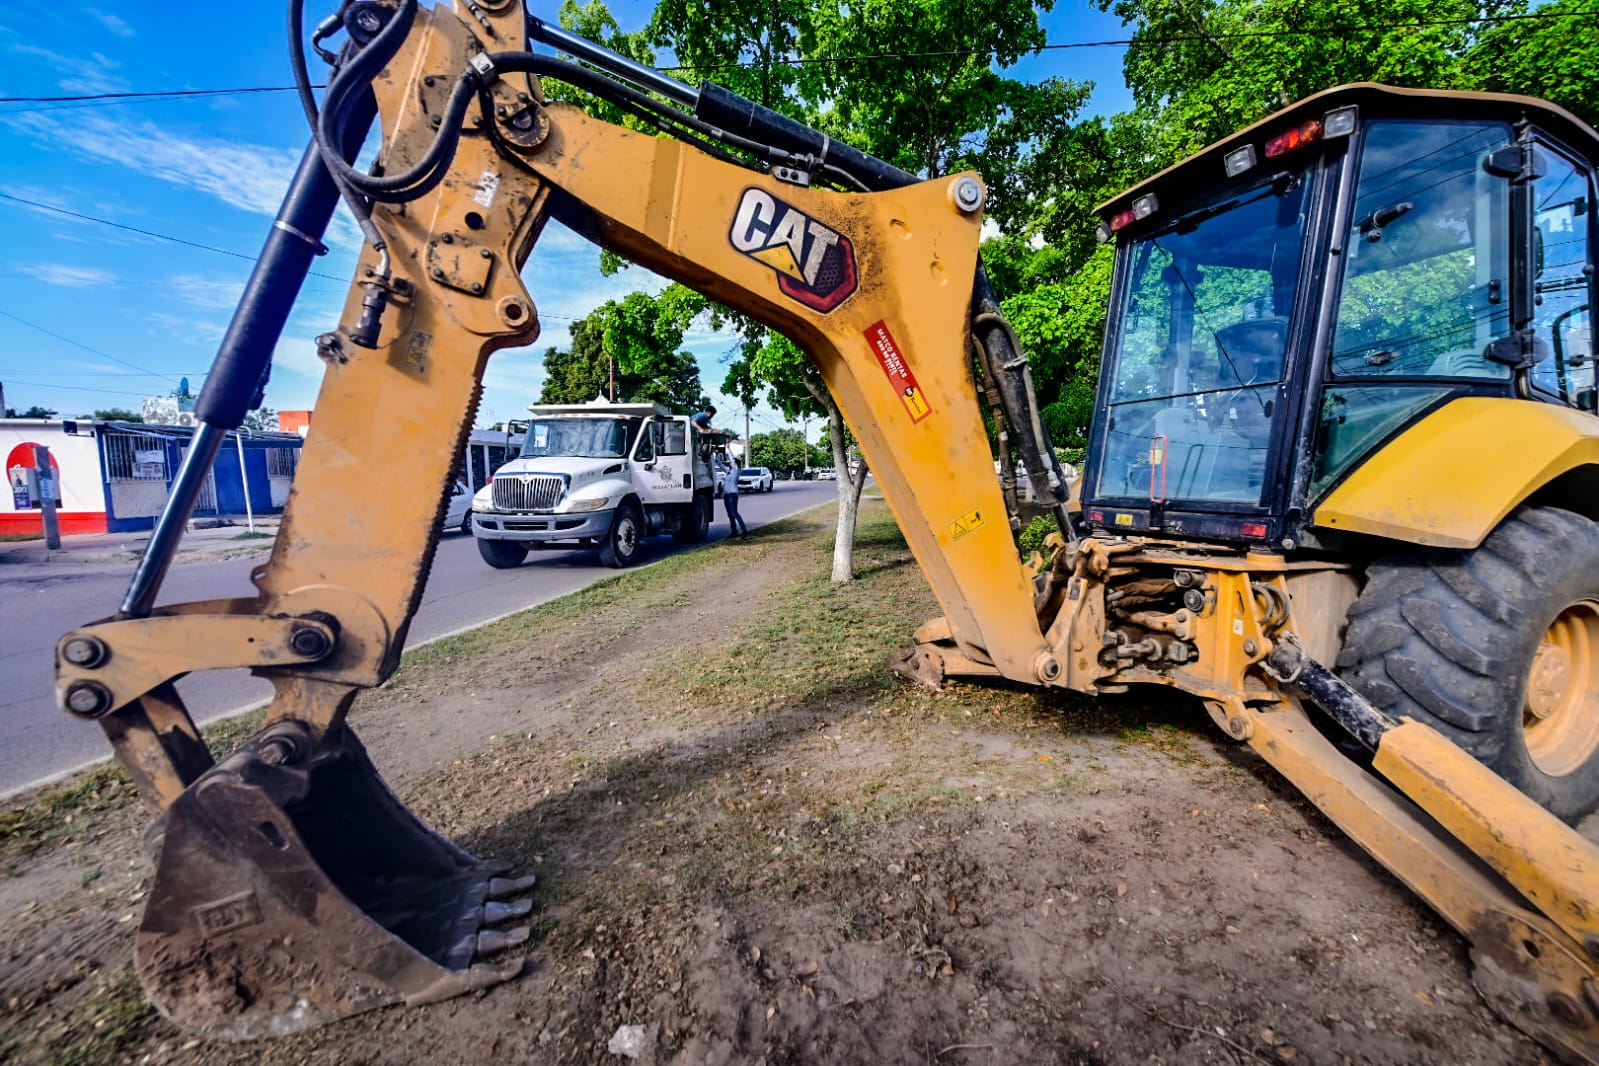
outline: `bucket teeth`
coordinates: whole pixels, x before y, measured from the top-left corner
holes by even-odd
[[[484,904],[482,921],[486,925],[495,925],[508,919],[525,917],[532,912],[532,899],[524,898],[507,902],[490,901]]]
[[[533,888],[536,883],[536,877],[532,875],[516,878],[507,878],[495,877],[490,879],[487,890],[489,898],[500,898],[519,894]]]
[[[485,955],[526,943],[531,935],[531,928],[527,926],[518,926],[507,931],[487,930],[478,933],[476,939],[477,955]]]

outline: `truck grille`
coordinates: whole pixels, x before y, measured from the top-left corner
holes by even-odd
[[[495,477],[492,486],[492,500],[496,509],[515,511],[545,511],[553,509],[561,500],[565,486],[565,478],[553,475],[510,475]]]

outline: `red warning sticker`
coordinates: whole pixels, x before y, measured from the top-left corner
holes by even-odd
[[[878,321],[864,331],[864,335],[885,372],[891,385],[899,396],[913,423],[918,422],[929,414],[931,410],[903,354],[883,321]]]

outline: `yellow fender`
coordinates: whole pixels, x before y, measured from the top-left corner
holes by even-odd
[[[1496,397],[1464,397],[1444,405],[1401,433],[1350,474],[1313,510],[1313,526],[1445,548],[1475,548],[1515,506],[1561,475],[1586,467],[1599,471],[1599,419],[1589,413],[1548,403]]]

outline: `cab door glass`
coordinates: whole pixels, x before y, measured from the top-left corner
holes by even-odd
[[[1482,357],[1487,344],[1510,333],[1508,294],[1508,181],[1484,168],[1489,153],[1512,142],[1510,127],[1499,123],[1381,120],[1370,123],[1364,140],[1356,196],[1348,230],[1343,236],[1345,265],[1331,355],[1331,368],[1335,378],[1445,378],[1508,379],[1509,369]]]
[[[1529,376],[1535,389],[1587,410],[1595,409],[1595,367],[1591,323],[1592,273],[1589,235],[1593,200],[1589,178],[1563,157],[1540,147],[1542,176],[1534,181],[1534,329],[1545,357],[1532,368]]]
[[[668,422],[655,424],[662,433],[659,446],[662,455],[682,455],[687,454],[688,450],[687,444],[688,432],[686,420],[675,420]]]
[[[636,462],[649,462],[655,459],[657,452],[656,442],[659,436],[660,423],[651,423],[646,432],[639,434],[633,457]]]

